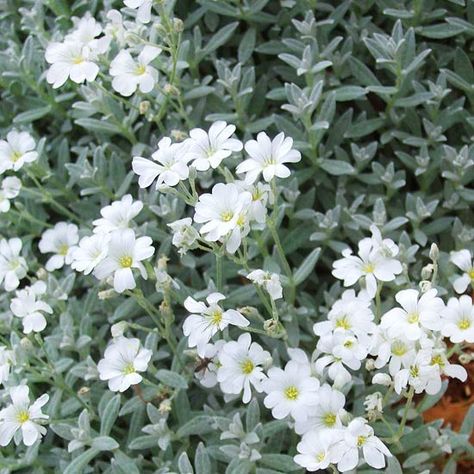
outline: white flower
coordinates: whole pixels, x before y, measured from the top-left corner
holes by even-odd
[[[180,254],[182,255],[186,253],[190,249],[194,248],[196,241],[199,237],[197,230],[192,226],[192,218],[184,218],[168,224],[168,226],[173,230],[172,244],[177,247]]]
[[[379,392],[375,392],[371,394],[370,394],[365,397],[364,404],[366,412],[373,412],[382,413],[383,411],[383,397],[381,393]]]
[[[22,241],[18,238],[13,238],[8,240],[2,239],[0,242],[0,283],[4,282],[4,287],[6,291],[11,291],[15,289],[19,286],[20,280],[26,276],[28,267],[24,258],[20,256],[20,254],[22,247]]]
[[[267,212],[267,203],[273,204],[274,197],[273,196],[270,185],[260,182],[252,184],[248,184],[244,181],[235,181],[235,183],[241,190],[250,192],[252,196],[252,201],[248,210],[249,219],[258,223],[253,227],[259,229],[264,229]]]
[[[141,262],[151,257],[155,251],[152,245],[152,238],[145,236],[137,239],[132,229],[116,230],[111,235],[107,257],[98,264],[94,271],[94,275],[101,280],[112,275],[114,276],[113,286],[116,292],[121,293],[128,289],[134,289],[136,285],[132,270],[134,267],[140,271],[142,278],[147,279],[147,273],[145,267]]]
[[[38,298],[40,296],[46,292],[46,283],[39,281],[30,287],[26,287],[16,292],[16,297],[12,299],[10,306],[12,313],[16,316],[22,319],[23,327],[23,333],[28,334],[31,332],[41,332],[45,328],[47,323],[43,313],[45,312],[50,314],[54,313],[52,309],[49,305]]]
[[[310,431],[304,434],[297,446],[298,454],[294,458],[295,463],[303,467],[306,471],[311,472],[319,470],[327,469],[331,461],[330,448],[338,438],[338,433],[325,430],[320,431]]]
[[[432,355],[430,364],[438,367],[439,371],[440,383],[441,381],[441,375],[445,375],[452,378],[456,378],[462,382],[464,382],[467,380],[468,374],[465,368],[458,364],[451,364],[447,358],[446,351],[446,347],[434,349]]]
[[[385,282],[394,280],[396,275],[402,273],[402,266],[400,262],[394,258],[398,253],[398,248],[395,244],[385,247],[381,247],[378,238],[376,227],[372,225],[373,238],[363,238],[358,245],[358,256],[353,256],[351,249],[346,249],[342,252],[343,258],[338,260],[333,263],[333,276],[344,281],[344,286],[352,286],[361,278],[365,278],[365,284],[368,295],[372,298],[375,296],[377,289],[377,280]],[[386,252],[389,247],[389,254]]]
[[[49,396],[45,393],[32,404],[30,404],[29,393],[29,388],[25,385],[20,385],[11,388],[9,393],[12,403],[8,406],[0,411],[0,446],[7,446],[13,438],[17,446],[22,439],[26,446],[31,446],[47,432],[46,428],[37,423],[50,417],[42,412],[41,409],[49,400]]]
[[[342,434],[341,439],[332,445],[330,452],[332,462],[337,463],[337,467],[340,472],[344,472],[352,470],[356,468],[359,462],[360,454],[362,454],[363,458],[368,465],[376,469],[380,469],[386,466],[385,457],[391,457],[392,455],[386,446],[375,436],[372,428],[368,425],[366,420],[362,418],[354,418],[349,424]]]
[[[454,298],[450,298],[442,314],[442,324],[441,331],[444,337],[449,337],[451,342],[456,343],[464,342],[474,343],[474,308],[471,297],[467,295],[463,295],[458,299]]]
[[[137,88],[143,93],[148,93],[152,91],[158,79],[158,71],[149,64],[160,54],[161,49],[157,47],[146,45],[135,60],[128,50],[121,50],[118,54],[112,61],[110,65],[110,75],[113,76],[112,88],[124,96],[130,96],[135,92]]]
[[[405,387],[409,385],[415,389],[415,393],[420,393],[424,391],[431,395],[437,394],[441,388],[441,380],[439,376],[439,370],[437,365],[431,365],[432,355],[431,350],[427,349],[421,349],[411,360],[404,363],[404,368],[397,373],[394,378],[394,386],[396,393],[400,394]]]
[[[295,163],[301,161],[301,153],[293,148],[293,139],[285,136],[283,132],[279,133],[272,141],[265,132],[260,132],[257,136],[257,140],[251,140],[245,143],[245,150],[250,157],[237,166],[236,170],[237,174],[246,173],[245,180],[248,184],[255,182],[261,172],[265,181],[269,182],[275,177],[286,178],[290,175],[290,171],[283,163]]]
[[[255,270],[247,275],[247,278],[256,284],[263,287],[269,294],[273,300],[276,300],[282,298],[282,288],[279,275],[275,273],[272,273],[261,270]]]
[[[128,7],[133,9],[137,9],[137,20],[143,23],[147,23],[150,21],[151,17],[152,0],[124,0],[124,4]]]
[[[136,217],[140,213],[143,208],[143,204],[140,200],[133,201],[132,195],[128,194],[123,196],[120,200],[112,202],[113,203],[101,209],[100,213],[102,217],[93,221],[94,228],[93,232],[97,234],[106,234],[116,230],[120,230],[128,228],[130,225],[130,221]]]
[[[198,367],[195,372],[195,375],[203,387],[210,388],[218,384],[217,377],[217,372],[220,365],[219,358],[219,354],[226,341],[224,340],[218,340],[213,344],[209,343],[205,345],[203,357],[199,361]]]
[[[240,245],[242,236],[241,227],[245,222],[245,216],[252,198],[249,192],[241,192],[237,186],[233,183],[226,184],[218,183],[212,189],[212,194],[207,193],[200,196],[195,208],[194,222],[205,224],[200,228],[200,233],[209,241],[214,242],[227,236],[226,248],[230,253],[234,253]]]
[[[389,373],[394,376],[398,373],[402,366],[408,363],[416,355],[415,341],[407,339],[406,334],[401,334],[397,337],[389,337],[385,330],[379,329],[375,338],[373,347],[371,349],[371,354],[378,356],[374,363],[376,369],[380,369],[389,363]]]
[[[97,38],[102,32],[102,27],[92,16],[88,11],[85,16],[81,18],[73,17],[72,20],[74,23],[75,27],[72,32],[65,36],[65,42],[72,42],[81,44],[81,45],[89,47],[94,53],[103,53],[107,50],[110,40],[105,37],[98,39]]]
[[[99,263],[106,257],[108,250],[108,244],[110,239],[109,235],[97,234],[90,236],[86,236],[81,239],[78,246],[74,248],[72,255],[72,260],[71,267],[77,271],[82,272],[86,275],[90,274]]]
[[[264,400],[264,405],[268,408],[272,410],[272,416],[277,419],[282,419],[290,415],[296,420],[305,420],[308,416],[308,408],[317,403],[318,399],[319,380],[311,376],[310,369],[290,360],[283,370],[276,367],[269,369],[267,378],[262,383],[263,390],[267,395]]]
[[[0,212],[9,212],[11,205],[10,200],[13,199],[19,195],[22,185],[21,181],[16,177],[12,176],[4,179],[1,184],[0,195]]]
[[[345,405],[345,396],[335,388],[331,388],[328,384],[325,384],[318,390],[316,403],[308,408],[307,419],[297,419],[295,425],[295,431],[299,434],[303,434],[312,430],[329,432],[327,431],[337,430],[342,427],[342,418],[346,416]]]
[[[239,312],[232,309],[224,311],[217,303],[226,297],[220,293],[212,293],[206,299],[207,305],[203,302],[199,302],[191,297],[187,297],[184,303],[185,308],[191,313],[184,322],[183,327],[183,334],[188,337],[188,347],[197,347],[198,356],[204,357],[204,353],[206,345],[217,332],[223,330],[230,324],[241,327],[245,327],[249,325],[249,321]]]
[[[53,229],[49,229],[44,232],[39,243],[39,249],[41,253],[52,253],[54,254],[47,262],[45,267],[47,271],[53,271],[62,268],[65,264],[69,265],[72,261],[73,247],[79,242],[78,227],[74,224],[64,222],[60,222],[55,225]]]
[[[38,159],[38,154],[35,150],[36,144],[32,136],[26,132],[19,132],[15,130],[11,130],[7,135],[6,140],[0,140],[0,174],[4,173],[7,170],[18,171],[26,163],[30,163]]]
[[[139,384],[142,380],[142,376],[137,372],[145,372],[152,355],[152,351],[141,347],[140,340],[135,338],[130,339],[125,337],[119,337],[112,342],[106,349],[104,353],[104,358],[100,360],[97,366],[99,373],[99,379],[108,381],[108,386],[111,391],[118,391],[123,392],[133,385]]]
[[[134,157],[132,163],[133,170],[139,177],[139,187],[144,188],[149,187],[156,178],[156,188],[159,189],[168,186],[172,187],[176,185],[181,181],[187,179],[189,175],[189,169],[186,162],[190,160],[185,155],[186,142],[180,143],[172,143],[170,137],[163,137],[158,144],[158,150],[151,155],[154,161],[138,156]]]
[[[230,138],[237,128],[233,125],[228,125],[223,121],[217,121],[211,125],[208,132],[199,128],[192,129],[189,133],[190,137],[186,142],[188,147],[185,156],[188,161],[193,160],[191,166],[195,167],[197,171],[205,171],[211,168],[216,169],[224,159],[230,156],[234,152],[242,151],[242,143],[237,139]]]
[[[429,290],[421,295],[417,290],[411,289],[407,289],[398,292],[395,296],[396,300],[403,308],[394,308],[382,316],[381,323],[381,328],[386,329],[390,337],[396,337],[403,336],[410,340],[417,340],[423,337],[425,329],[438,331],[441,326],[441,314],[444,308],[444,303],[437,295],[437,290],[433,289]]]
[[[315,323],[313,330],[315,334],[321,337],[331,334],[333,332],[339,332],[353,334],[365,343],[368,343],[368,335],[375,331],[374,316],[370,308],[370,301],[363,293],[356,295],[354,290],[345,290],[340,299],[335,302],[328,314],[328,320]]]
[[[51,64],[46,75],[47,82],[51,84],[54,89],[61,87],[69,78],[76,83],[82,83],[86,80],[90,82],[95,80],[99,72],[99,66],[94,62],[96,55],[89,46],[84,46],[81,42],[70,40],[63,43],[54,42],[49,44],[45,53],[45,58],[47,62]]]
[[[323,374],[326,368],[329,378],[334,381],[335,388],[340,387],[351,381],[351,377],[350,372],[344,367],[346,366],[354,370],[359,370],[361,366],[361,360],[366,358],[368,351],[367,347],[363,345],[353,336],[339,332],[337,332],[332,335],[322,337],[318,342],[317,349],[326,354],[316,360],[315,365],[317,374]]]
[[[469,250],[451,251],[450,261],[456,265],[463,273],[461,276],[457,277],[453,284],[455,291],[460,294],[465,292],[469,285],[472,285],[474,281],[474,266],[472,260],[471,254]]]
[[[120,46],[124,46],[126,41],[125,38],[126,31],[123,20],[122,15],[117,9],[112,9],[107,12],[106,18],[110,21],[105,25],[104,32],[106,37],[115,40]]]
[[[258,392],[262,392],[261,382],[265,377],[261,365],[271,358],[270,354],[266,351],[258,344],[252,341],[249,333],[244,333],[239,337],[237,341],[230,341],[225,344],[219,354],[219,358],[220,366],[217,373],[217,379],[223,392],[227,394],[239,394],[243,391],[243,402],[247,403],[252,399],[251,387],[253,386]]]
[[[14,364],[15,359],[13,350],[9,350],[6,346],[0,346],[0,384],[4,384],[8,380],[11,366]]]

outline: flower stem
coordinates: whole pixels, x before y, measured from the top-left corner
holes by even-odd
[[[216,284],[217,290],[218,292],[222,292],[223,288],[223,271],[222,264],[223,266],[222,257],[220,254],[216,253],[215,256],[215,268]]]

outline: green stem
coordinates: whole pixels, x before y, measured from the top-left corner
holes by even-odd
[[[215,264],[216,282],[217,290],[218,292],[222,292],[223,288],[223,271],[222,264],[223,266],[222,257],[220,254],[216,253],[215,256]]]

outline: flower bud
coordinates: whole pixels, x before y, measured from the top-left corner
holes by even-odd
[[[183,32],[184,28],[184,24],[182,20],[178,18],[174,18],[173,23],[173,27],[175,32],[179,33]]]
[[[110,299],[116,296],[118,294],[112,289],[109,289],[105,290],[98,292],[98,297],[101,301],[102,300]]]
[[[83,396],[88,395],[90,391],[90,387],[84,386],[80,388],[77,393],[79,396]]]
[[[30,339],[26,337],[23,337],[20,341],[20,346],[23,350],[27,352],[33,349],[33,345]]]
[[[425,293],[431,289],[432,288],[432,284],[430,281],[426,280],[422,280],[419,284],[420,291],[423,293]]]
[[[123,335],[124,333],[128,328],[128,322],[124,321],[121,321],[111,326],[111,333],[112,337],[119,337]]]
[[[365,363],[365,368],[367,371],[371,371],[375,370],[375,363],[373,359],[367,359]]]
[[[176,129],[172,129],[170,133],[172,138],[177,141],[183,141],[187,138],[187,134],[184,131]]]
[[[40,267],[36,273],[36,277],[40,280],[44,280],[43,281],[47,280],[48,274],[48,272],[42,267]]]
[[[175,86],[171,84],[168,83],[164,85],[163,89],[165,93],[169,95],[176,96],[176,97],[180,95],[180,93],[179,89]]]
[[[165,414],[171,411],[171,403],[169,399],[163,400],[160,404],[158,409],[160,413]]]
[[[372,379],[372,384],[377,384],[389,387],[392,383],[392,380],[389,374],[383,373],[378,373],[377,375],[376,373]]]
[[[433,264],[429,264],[425,266],[424,266],[421,271],[421,278],[424,280],[428,280],[430,279],[433,272],[434,268]]]
[[[141,101],[139,105],[139,112],[141,115],[145,115],[147,113],[150,108],[150,102],[145,100],[146,101]]]
[[[439,257],[439,249],[436,243],[432,243],[429,254],[430,259],[434,262],[438,262],[437,261]]]
[[[286,331],[282,324],[280,322],[273,319],[269,319],[264,322],[264,323],[263,327],[266,333],[270,336],[274,338],[285,338],[286,336]]]

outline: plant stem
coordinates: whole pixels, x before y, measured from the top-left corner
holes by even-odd
[[[223,271],[222,264],[223,266],[222,257],[220,254],[216,253],[215,256],[215,264],[216,282],[217,290],[218,292],[222,292],[223,288]]]

